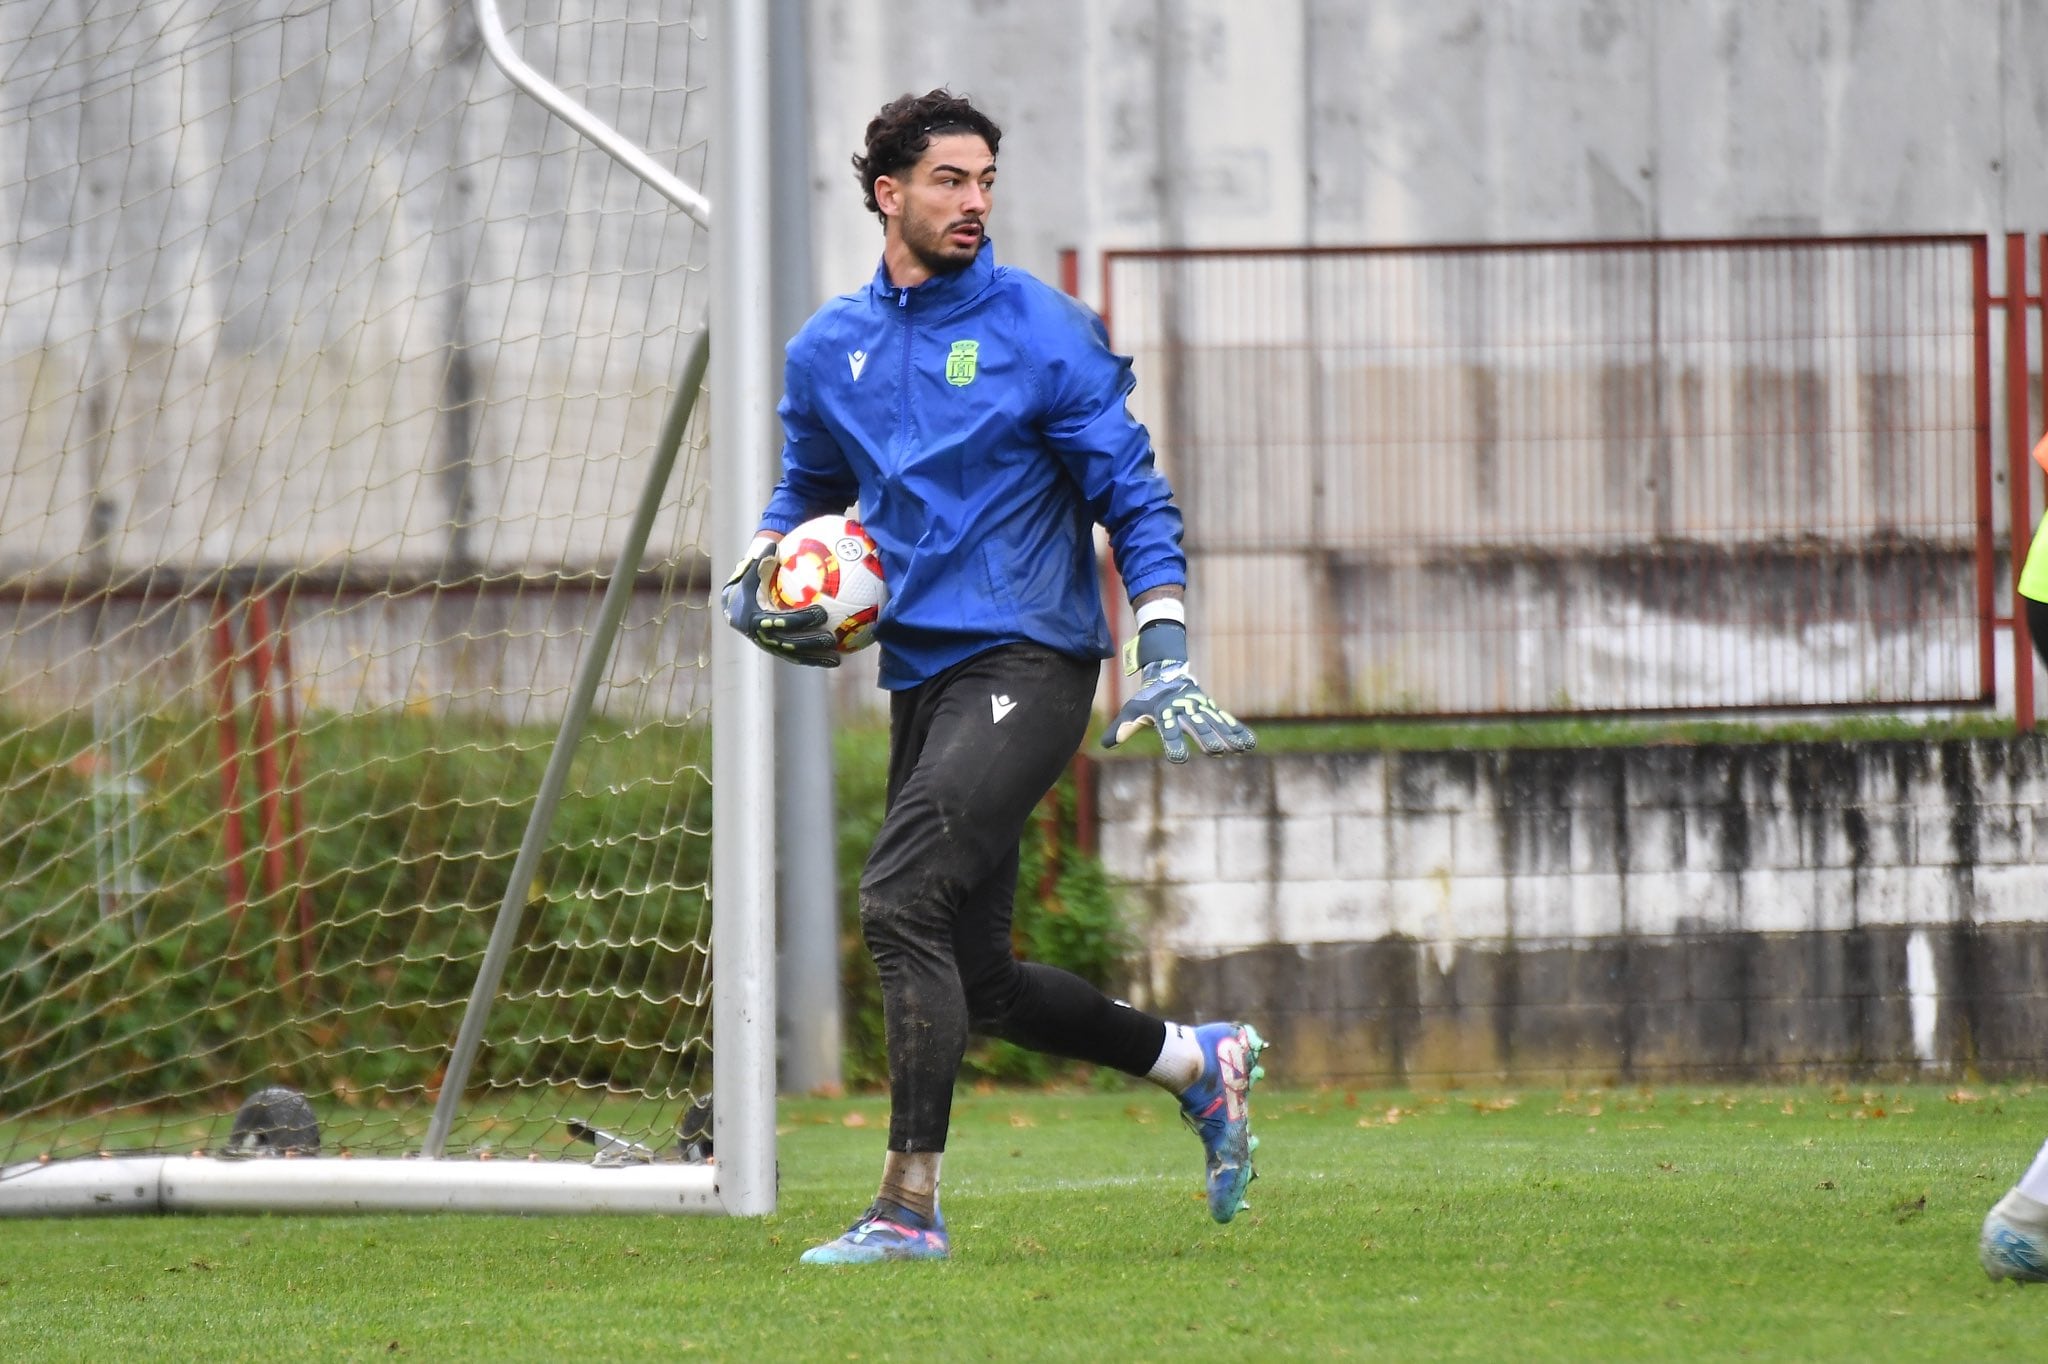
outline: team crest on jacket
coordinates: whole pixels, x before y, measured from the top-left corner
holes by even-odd
[[[957,340],[952,342],[946,365],[946,380],[954,386],[965,386],[973,382],[976,376],[978,360],[978,340]]]

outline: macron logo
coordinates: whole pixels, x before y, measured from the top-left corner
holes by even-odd
[[[1000,723],[1015,707],[1016,703],[1007,695],[991,695],[991,705],[993,718],[992,723]]]
[[[861,378],[868,356],[864,350],[849,351],[847,357],[852,378],[857,381]]]

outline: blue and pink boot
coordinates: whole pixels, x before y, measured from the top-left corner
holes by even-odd
[[[1227,1223],[1245,1209],[1245,1189],[1256,1176],[1251,1157],[1259,1142],[1250,1132],[1250,1090],[1265,1073],[1257,1060],[1267,1045],[1252,1026],[1234,1023],[1213,1023],[1195,1029],[1204,1059],[1201,1077],[1179,1096],[1183,1119],[1202,1140],[1205,1152],[1207,1199],[1211,1215],[1218,1223]]]
[[[949,1258],[950,1245],[942,1215],[936,1209],[930,1223],[892,1203],[872,1205],[839,1238],[803,1252],[801,1263],[833,1265],[866,1264],[900,1260],[943,1260]]]

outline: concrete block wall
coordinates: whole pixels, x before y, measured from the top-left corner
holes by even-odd
[[[1386,1084],[1486,1081],[1606,1083],[1684,1079],[2041,1073],[2048,1068],[2048,740],[2021,738],[1972,741],[1670,746],[1581,750],[1256,755],[1228,762],[1118,761],[1099,768],[1099,841],[1107,869],[1129,889],[1145,950],[1133,997],[1178,1018],[1250,1017],[1277,1045],[1272,1067],[1293,1081]]]

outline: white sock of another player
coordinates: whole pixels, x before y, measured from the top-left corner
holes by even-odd
[[[1196,1082],[1202,1074],[1204,1058],[1193,1028],[1168,1021],[1165,1026],[1165,1037],[1159,1057],[1153,1064],[1146,1078],[1178,1096]]]
[[[2017,1186],[2021,1193],[2039,1203],[2048,1204],[2048,1142],[2042,1148]]]

